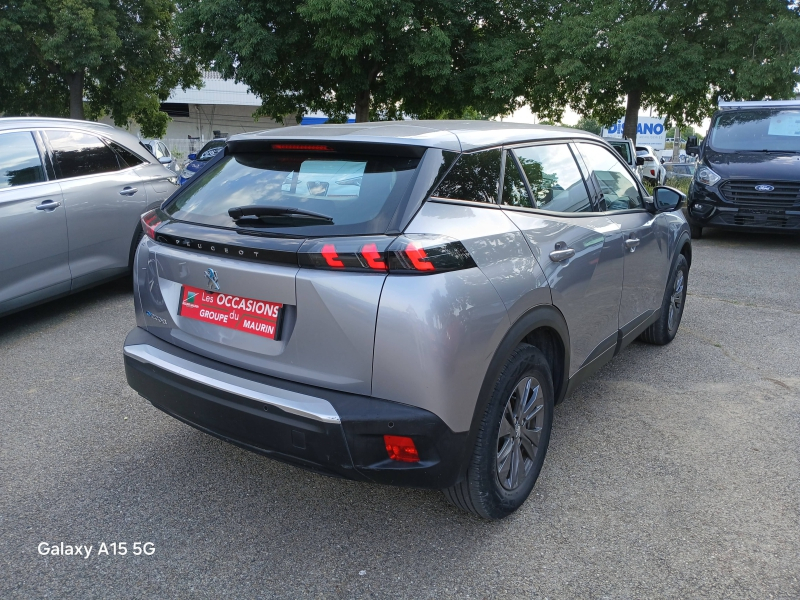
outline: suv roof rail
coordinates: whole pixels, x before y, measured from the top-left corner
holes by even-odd
[[[782,107],[793,108],[800,108],[800,100],[769,100],[767,101],[720,101],[718,106],[720,110],[728,110],[742,108],[778,108]]]

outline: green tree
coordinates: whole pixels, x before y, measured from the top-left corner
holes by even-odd
[[[207,0],[182,4],[178,19],[184,49],[198,56],[203,64],[222,73],[224,77],[245,83],[263,101],[258,113],[281,121],[285,117],[318,110],[341,122],[353,111],[358,122],[379,119],[393,119],[405,115],[428,117],[505,114],[516,108],[526,85],[527,70],[518,67],[536,51],[528,44],[518,7],[509,1],[472,0],[305,0],[299,4],[289,0]]]
[[[108,112],[118,126],[123,126],[131,117],[139,123],[145,136],[163,136],[168,120],[167,115],[159,111],[160,102],[167,99],[172,88],[199,84],[199,73],[193,60],[178,51],[173,31],[174,1],[168,0],[10,0],[0,13],[0,111],[9,114],[30,114],[96,118]]]
[[[528,100],[534,112],[558,118],[566,105],[603,123],[612,123],[625,114],[624,135],[635,140],[639,109],[643,106],[653,107],[661,115],[682,125],[688,122],[698,122],[710,114],[719,99],[755,99],[792,97],[799,78],[797,68],[800,63],[800,15],[796,0],[659,0],[574,0],[550,3],[551,17],[535,29],[544,60],[536,68],[536,87],[530,91]]]
[[[575,126],[575,128],[589,132],[597,135],[601,135],[602,131],[602,126],[596,119],[584,116],[580,118],[578,122]]]

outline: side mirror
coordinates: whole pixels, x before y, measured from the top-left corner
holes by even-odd
[[[173,159],[172,158],[172,157],[167,156],[163,156],[158,159],[161,164],[166,165],[171,164]]]
[[[700,152],[700,149],[697,136],[689,136],[686,143],[686,154],[688,155],[699,156]]]
[[[196,153],[190,153],[189,155],[188,153],[187,159],[191,161],[195,160],[197,156]]]
[[[666,186],[658,186],[654,188],[653,196],[656,212],[667,212],[674,211],[685,203],[686,198],[685,194],[674,188]]]
[[[637,156],[636,159],[636,165],[639,166],[643,166],[645,162],[644,157],[640,156]]]

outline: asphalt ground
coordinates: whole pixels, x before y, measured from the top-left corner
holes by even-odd
[[[153,408],[126,386],[121,351],[124,335],[135,325],[128,281],[121,281],[0,320],[0,598],[216,598],[383,597],[400,598],[799,598],[800,589],[800,238],[736,234],[707,230],[705,238],[695,242],[686,312],[677,338],[666,348],[634,343],[556,409],[554,431],[545,466],[532,496],[518,513],[501,522],[486,522],[453,509],[440,493],[353,483],[312,474],[233,447],[188,427]],[[94,545],[91,557],[40,556],[39,542]],[[132,554],[132,542],[151,542],[156,551],[150,556]],[[127,542],[129,554],[114,556],[110,543]],[[97,555],[99,543],[106,542],[109,555]]]

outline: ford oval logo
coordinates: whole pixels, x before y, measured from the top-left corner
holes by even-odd
[[[757,185],[756,187],[755,185],[755,190],[761,192],[771,192],[775,190],[774,186],[770,185]]]

